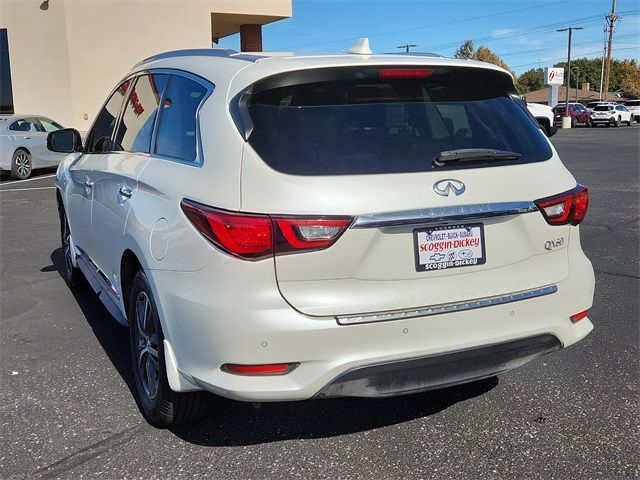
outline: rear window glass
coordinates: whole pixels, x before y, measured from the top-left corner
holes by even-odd
[[[614,107],[612,106],[608,106],[604,105],[606,106],[596,106],[594,110],[597,111],[609,111],[614,109]]]
[[[531,116],[510,96],[514,93],[512,79],[500,72],[471,68],[385,67],[381,68],[356,68],[324,69],[276,75],[254,84],[247,102],[252,125],[249,143],[269,166],[281,172],[299,175],[338,175],[419,172],[434,169],[442,170],[535,162],[550,158],[552,152],[546,139]],[[522,156],[517,160],[449,163],[443,167],[434,167],[432,161],[437,154],[445,150],[484,148],[516,152]]]
[[[635,107],[640,106],[640,100],[636,101],[631,101],[625,102],[625,104],[624,105],[628,107]]]

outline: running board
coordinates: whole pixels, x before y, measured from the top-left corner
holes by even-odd
[[[110,314],[114,317],[117,322],[128,328],[128,322],[120,310],[110,291],[110,287],[87,256],[81,251],[76,258],[78,266],[96,294]]]

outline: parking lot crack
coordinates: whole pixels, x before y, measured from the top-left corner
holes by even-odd
[[[77,451],[49,465],[36,470],[34,473],[35,478],[44,479],[57,478],[63,473],[73,469],[88,461],[114,449],[130,442],[146,424],[139,424],[121,431]]]
[[[640,279],[640,275],[624,274],[626,273],[610,272],[604,271],[602,270],[594,269],[595,274],[602,274],[606,275],[623,277],[625,278]]]

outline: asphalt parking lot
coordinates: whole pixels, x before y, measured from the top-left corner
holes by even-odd
[[[341,399],[264,405],[258,410],[253,405],[219,399],[201,424],[160,431],[145,423],[134,400],[127,332],[112,320],[97,298],[87,290],[70,291],[58,273],[62,260],[51,170],[27,182],[0,182],[1,295],[0,312],[0,435],[0,478],[170,478],[193,477],[254,479],[259,478],[636,478],[640,475],[639,300],[640,127],[562,130],[551,140],[578,181],[590,187],[591,206],[581,230],[583,247],[596,269],[596,293],[591,315],[596,329],[581,343],[494,379],[439,391],[384,400]]]

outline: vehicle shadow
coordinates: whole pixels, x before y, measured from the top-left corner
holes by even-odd
[[[171,432],[184,441],[201,446],[245,446],[294,439],[310,439],[331,437],[360,432],[402,423],[436,414],[458,403],[487,393],[498,385],[497,376],[484,380],[445,389],[399,397],[375,399],[347,398],[315,400],[296,402],[263,403],[257,409],[254,404],[230,400],[211,395],[211,410],[205,417],[195,423],[171,428]],[[113,320],[88,284],[71,290],[95,336],[138,403],[133,375],[131,371],[128,331]],[[53,266],[61,274],[64,262],[62,249],[58,248],[51,255]]]
[[[83,277],[82,284],[76,288],[69,288],[99,343],[116,369],[127,385],[135,399],[135,382],[131,368],[131,355],[129,345],[129,334],[128,330],[116,322],[111,316]],[[62,248],[57,248],[50,256],[54,268],[62,276],[64,265],[64,256]],[[43,272],[52,267],[44,267]]]
[[[398,397],[376,399],[348,398],[313,400],[298,402],[263,403],[258,410],[251,404],[219,398],[214,399],[211,413],[197,423],[171,428],[172,432],[184,441],[203,446],[246,446],[295,439],[312,439],[333,437],[361,432],[398,424],[433,415],[455,404],[486,393],[499,384],[496,376],[482,381],[435,391]]]

